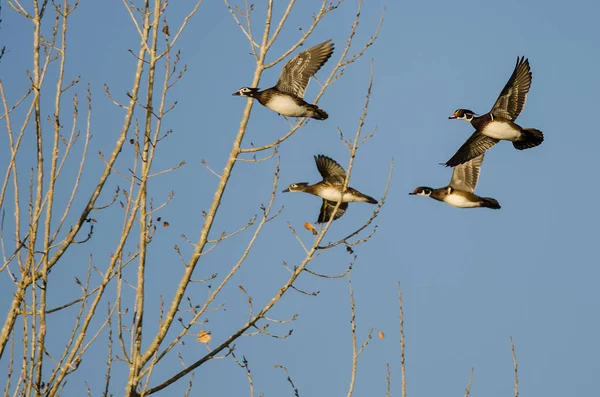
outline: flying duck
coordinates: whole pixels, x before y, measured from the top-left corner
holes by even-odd
[[[532,128],[523,128],[514,122],[524,107],[527,94],[531,86],[532,76],[528,59],[522,57],[517,59],[516,65],[512,74],[490,112],[480,116],[468,109],[457,109],[449,119],[458,119],[470,122],[476,130],[468,140],[463,144],[452,158],[445,163],[446,166],[453,167],[466,162],[482,154],[501,140],[511,141],[516,149],[522,150],[538,146],[543,142],[544,138],[543,134],[540,130]]]
[[[313,104],[307,103],[303,98],[310,79],[327,61],[334,52],[334,44],[329,40],[298,54],[285,65],[281,73],[279,80],[275,86],[261,91],[257,88],[243,87],[231,95],[253,98],[258,100],[260,104],[284,116],[295,117],[309,117],[318,120],[324,120],[328,118],[328,114],[322,109]]]
[[[452,206],[460,208],[471,208],[482,207],[496,209],[502,208],[496,199],[487,197],[481,197],[473,194],[478,181],[481,165],[485,154],[482,154],[477,157],[457,166],[454,168],[451,180],[448,186],[441,188],[435,189],[428,187],[417,187],[410,195],[428,196],[436,200],[444,202]]]
[[[346,176],[345,170],[334,160],[324,155],[313,156],[318,170],[323,178],[323,180],[310,186],[307,182],[294,183],[282,192],[303,192],[315,195],[321,197],[323,200],[317,223],[323,223],[328,222],[337,203],[341,198],[342,202],[335,216],[334,220],[339,218],[346,212],[349,202],[366,202],[372,204],[378,204],[377,200],[350,187],[349,186],[342,197],[342,191]]]

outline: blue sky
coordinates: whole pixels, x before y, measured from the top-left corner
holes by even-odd
[[[471,367],[475,367],[472,395],[503,396],[513,393],[512,364],[509,336],[514,338],[519,364],[520,391],[524,395],[597,395],[599,307],[598,222],[597,148],[600,142],[594,122],[599,103],[598,1],[517,1],[493,2],[389,2],[373,0],[363,7],[356,45],[363,44],[374,31],[383,7],[387,7],[386,19],[376,43],[326,93],[319,103],[331,116],[324,122],[313,121],[281,146],[280,190],[292,182],[319,180],[312,155],[327,154],[346,167],[349,154],[338,138],[336,127],[353,136],[363,104],[372,57],[375,74],[366,128],[377,127],[377,134],[358,151],[350,185],[376,198],[382,195],[391,159],[395,158],[394,178],[373,239],[355,250],[359,258],[352,275],[355,292],[358,336],[360,342],[371,328],[383,330],[386,339],[373,339],[361,357],[355,395],[385,395],[385,361],[392,367],[392,395],[400,395],[397,281],[403,283],[408,391],[412,395],[463,395]],[[218,180],[201,165],[202,158],[219,173],[230,151],[245,102],[230,93],[251,83],[254,64],[247,43],[222,2],[205,2],[178,43],[189,72],[169,97],[179,103],[166,122],[175,132],[160,149],[155,165],[156,172],[186,160],[186,166],[167,177],[153,179],[149,192],[160,203],[170,191],[176,192],[172,204],[160,213],[172,226],[159,230],[148,270],[148,333],[155,329],[159,295],[168,301],[182,268],[172,246],[177,243],[190,253],[180,235],[196,240]],[[324,280],[303,275],[297,286],[321,293],[316,298],[289,292],[269,316],[284,319],[298,312],[292,337],[282,340],[260,337],[238,339],[235,354],[249,359],[257,395],[293,395],[283,373],[273,365],[286,365],[302,396],[340,395],[348,390],[351,357],[348,286],[345,280]],[[67,80],[81,74],[80,97],[85,98],[85,84],[91,84],[94,100],[92,152],[82,190],[88,194],[103,165],[96,153],[111,150],[124,117],[102,93],[106,82],[117,99],[125,102],[136,60],[126,51],[140,42],[121,2],[82,2],[71,23]],[[517,152],[505,141],[487,152],[476,193],[498,199],[502,210],[460,210],[429,199],[407,195],[418,185],[445,187],[452,171],[437,164],[447,160],[473,131],[469,124],[447,119],[459,107],[482,113],[489,111],[521,54],[529,58],[534,80],[518,124],[543,130],[546,141],[537,148]],[[278,195],[276,205],[285,206],[282,214],[268,226],[245,264],[218,302],[226,304],[227,310],[211,314],[207,325],[216,346],[247,319],[247,303],[237,286],[242,285],[253,298],[256,309],[267,303],[288,276],[280,262],[299,263],[303,251],[287,228],[288,220],[299,230],[305,220],[315,221],[321,201],[308,195]],[[268,198],[275,161],[236,166],[214,228],[216,234],[242,226]],[[91,253],[98,268],[105,266],[116,239],[114,223],[121,221],[121,211],[116,207],[99,214],[93,241],[73,249],[52,275],[62,288],[49,298],[58,305],[78,292],[72,276],[81,274]],[[0,74],[10,99],[15,100],[29,84],[23,69],[31,67],[31,25],[4,5],[1,39],[8,50],[0,65]],[[229,359],[211,361],[195,372],[195,393],[214,396],[246,395],[248,388],[244,371]],[[308,47],[331,38],[341,51],[357,7],[348,0],[316,29],[307,43]],[[265,144],[287,132],[287,122],[258,104],[253,108],[245,143]],[[247,234],[225,242],[199,264],[196,279],[218,272],[221,278],[239,256],[251,236]],[[105,351],[100,347],[93,349],[79,372],[68,383],[69,396],[83,394],[85,380],[100,394]],[[308,25],[318,2],[296,4],[293,16],[273,48],[270,60],[288,48],[298,36],[297,24]],[[336,240],[369,218],[372,207],[358,202],[333,224],[326,240]],[[341,272],[351,258],[342,246],[321,256],[309,267],[316,271],[332,274]],[[176,356],[156,368],[150,384],[155,385],[181,368]],[[6,313],[12,287],[6,272],[0,275],[1,313]],[[190,337],[182,353],[189,364],[207,351]],[[125,365],[116,362],[113,380],[117,395],[123,388]],[[200,304],[209,292],[205,285],[193,285],[188,295]],[[261,89],[275,84],[280,66],[264,72]],[[187,8],[173,2],[169,19],[174,26]],[[114,177],[102,199],[107,202],[121,180]],[[181,395],[188,382],[182,382],[161,395]],[[129,168],[132,148],[128,145],[120,169]],[[63,328],[70,316],[57,314],[54,326]],[[5,167],[8,152],[4,143],[0,148],[0,166]],[[65,188],[76,171],[76,165],[65,174]],[[313,82],[306,95],[310,101],[317,92]],[[45,115],[51,113],[52,96],[47,98]],[[326,63],[320,76],[325,77],[333,65]],[[289,327],[272,327],[285,334]],[[4,121],[0,133],[6,141]],[[133,268],[127,276],[134,283]]]

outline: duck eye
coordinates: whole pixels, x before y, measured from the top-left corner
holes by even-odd
[[[291,187],[294,188],[298,186],[296,184],[292,184]]]

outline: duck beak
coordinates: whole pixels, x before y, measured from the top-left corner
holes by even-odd
[[[457,118],[456,114],[452,114],[454,115],[448,117],[448,119],[456,119]]]
[[[286,189],[281,192],[283,193],[291,191],[289,189],[289,188],[286,188]]]
[[[240,95],[239,91],[237,91],[233,93],[232,96],[240,96]]]
[[[416,195],[416,193],[412,192],[407,194],[411,195]]]

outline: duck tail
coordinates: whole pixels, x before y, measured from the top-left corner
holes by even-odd
[[[318,108],[317,106],[313,105],[314,106],[313,111],[313,115],[309,116],[312,118],[318,120],[325,120],[329,117],[327,112],[326,112],[322,109]]]
[[[481,207],[495,209],[500,209],[501,207],[499,203],[496,199],[492,198],[486,197],[484,198],[480,198],[482,199],[481,203]]]
[[[543,142],[544,138],[542,131],[536,129],[530,128],[525,128],[521,130],[521,135],[517,141],[513,141],[513,145],[517,150],[522,150],[535,147],[539,145]]]
[[[378,204],[378,201],[372,197],[364,194],[365,202],[372,204]]]

